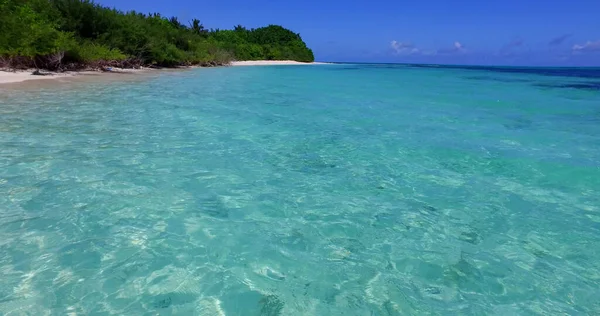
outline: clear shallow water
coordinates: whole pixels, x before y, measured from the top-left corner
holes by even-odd
[[[0,314],[247,315],[472,315],[600,314],[600,93],[595,69],[576,76],[571,73],[373,65],[329,65],[325,66],[248,67],[207,69],[165,74],[145,81],[66,85],[33,92],[0,89]]]

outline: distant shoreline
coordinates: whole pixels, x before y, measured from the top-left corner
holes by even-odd
[[[258,60],[254,61],[234,61],[230,63],[230,66],[259,66],[280,65],[312,65],[327,64],[329,63],[315,62],[301,62],[289,60]]]

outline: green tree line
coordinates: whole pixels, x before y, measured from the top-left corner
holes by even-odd
[[[133,11],[124,12],[97,4],[89,0],[0,0],[0,67],[26,68],[31,67],[59,70],[103,66],[114,66],[129,67],[142,65],[171,66],[190,65],[213,66],[226,64],[233,60],[294,60],[304,62],[314,62],[314,55],[299,35],[280,26],[272,25],[255,29],[248,29],[239,25],[232,30],[207,30],[197,18],[184,24],[175,17],[163,17],[159,13],[145,14]]]

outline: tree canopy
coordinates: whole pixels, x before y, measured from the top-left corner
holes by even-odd
[[[127,66],[146,65],[166,66],[193,65],[209,66],[226,64],[233,60],[291,60],[310,62],[314,60],[313,52],[306,46],[300,35],[280,26],[274,25],[253,29],[248,29],[239,25],[230,30],[207,30],[199,19],[194,19],[186,23],[175,17],[164,17],[159,13],[146,14],[133,11],[124,12],[97,4],[90,0],[0,0],[0,67],[38,67],[52,69],[67,69],[103,65]]]

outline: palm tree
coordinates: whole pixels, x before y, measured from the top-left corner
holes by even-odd
[[[206,33],[207,31],[198,19],[193,19],[190,24],[190,29],[193,33],[201,35],[202,34]]]
[[[179,22],[177,17],[174,16],[170,18],[169,21],[175,28],[180,29],[186,28],[186,26]]]

